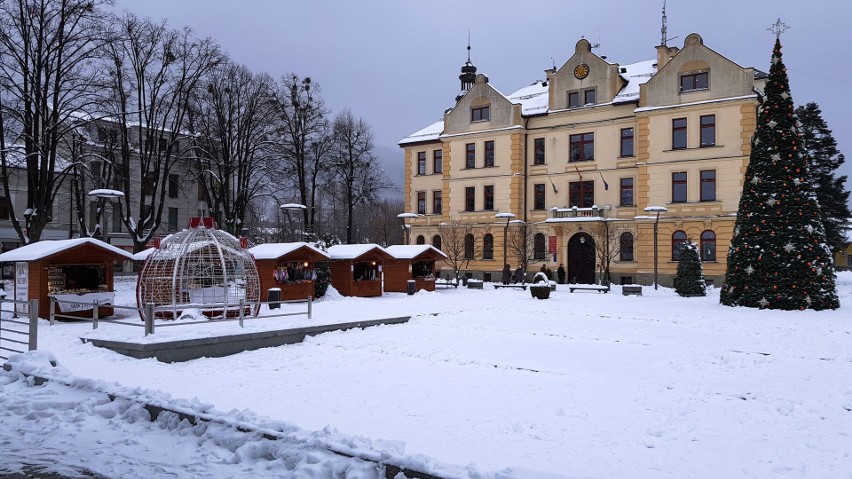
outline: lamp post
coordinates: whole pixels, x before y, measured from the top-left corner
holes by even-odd
[[[650,213],[656,213],[653,232],[654,242],[654,287],[656,291],[658,288],[658,230],[659,218],[661,214],[667,212],[667,208],[660,206],[651,206],[644,208],[644,211]]]
[[[507,265],[507,254],[508,232],[508,227],[511,220],[517,216],[512,213],[497,213],[494,218],[507,220],[504,226],[503,251],[503,265]]]
[[[410,225],[406,225],[406,219],[415,218],[421,215],[417,214],[404,212],[397,215],[402,221],[402,226],[404,230],[405,234],[405,243],[406,245],[410,244]]]
[[[302,211],[308,208],[304,205],[296,203],[286,203],[279,206],[280,209],[287,212],[288,221],[290,220],[289,213],[290,210],[297,211]],[[303,237],[304,239],[304,234]]]
[[[114,199],[118,200],[119,210],[121,212],[121,198],[125,197],[124,193],[120,191],[109,189],[95,189],[88,192],[88,196],[95,198],[98,198],[99,201],[104,200],[110,200]],[[109,243],[109,240],[105,226],[101,227],[104,242]]]

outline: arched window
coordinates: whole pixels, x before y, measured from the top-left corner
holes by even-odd
[[[534,245],[533,258],[537,260],[541,260],[545,259],[546,255],[546,243],[544,234],[540,233],[536,233],[534,237]]]
[[[672,261],[679,261],[681,255],[682,249],[686,244],[688,238],[685,232],[681,230],[678,230],[673,233],[672,238]]]
[[[483,259],[493,259],[493,250],[494,244],[493,235],[489,233],[484,235],[483,240],[483,253],[482,255]]]
[[[700,239],[701,257],[701,261],[716,261],[716,234],[711,230],[705,230],[701,235]]]
[[[634,239],[633,234],[629,232],[625,232],[620,235],[619,260],[622,261],[634,261]]]
[[[425,237],[422,235],[418,235],[416,240],[416,244],[419,245],[424,245],[425,243]]]
[[[474,238],[473,234],[466,234],[464,240],[464,259],[470,260],[474,260],[474,253],[475,247],[474,242]]]
[[[432,246],[440,250],[442,245],[441,236],[439,235],[435,235],[432,239]]]

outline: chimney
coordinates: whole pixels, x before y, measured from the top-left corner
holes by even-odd
[[[668,62],[679,50],[677,47],[669,47],[665,45],[656,45],[657,55],[657,69],[658,71],[664,67]]]

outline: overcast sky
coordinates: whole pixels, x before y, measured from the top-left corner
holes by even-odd
[[[499,91],[508,94],[545,76],[543,70],[566,62],[581,36],[600,46],[593,51],[621,65],[656,58],[655,46],[661,42],[661,0],[601,0],[596,2],[561,0],[364,0],[360,1],[206,0],[116,0],[116,7],[157,19],[167,18],[172,27],[190,26],[198,35],[214,37],[234,61],[276,77],[289,72],[311,77],[321,85],[323,98],[334,112],[348,108],[372,124],[379,152],[395,182],[402,184],[402,150],[395,146],[400,139],[440,119],[445,108],[451,107],[459,90],[458,71],[466,59],[468,31],[472,42],[471,60]],[[705,45],[737,63],[768,72],[774,37],[767,29],[780,17],[790,28],[781,38],[794,101],[799,105],[815,100],[820,106],[842,152],[852,154],[852,29],[852,3],[845,0],[715,0],[711,2],[668,0],[667,7],[669,45],[682,47],[684,38],[693,31],[701,35]],[[840,171],[852,178],[852,157]]]

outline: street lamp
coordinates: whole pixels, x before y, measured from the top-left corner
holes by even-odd
[[[507,254],[508,232],[508,227],[511,220],[517,216],[512,213],[497,213],[494,218],[507,220],[504,226],[503,251],[503,264],[506,265],[507,263]]]
[[[658,226],[660,214],[667,212],[667,208],[660,206],[651,206],[644,208],[644,211],[650,213],[656,213],[653,232],[654,240],[654,287],[656,291],[658,288]]]
[[[296,203],[286,203],[279,206],[280,209],[287,212],[288,223],[290,221],[289,212],[290,210],[297,211],[303,211],[308,208],[304,205]],[[292,222],[291,225],[292,227]]]
[[[102,200],[110,200],[114,199],[118,200],[119,210],[121,212],[121,199],[125,197],[124,193],[120,191],[109,189],[95,189],[88,192],[88,196]],[[109,240],[105,226],[101,227],[104,242],[109,243]],[[102,203],[98,206],[102,207]],[[103,221],[103,214],[102,219]]]
[[[402,226],[405,232],[405,243],[406,245],[410,244],[410,226],[405,223],[406,219],[415,218],[422,215],[420,215],[413,213],[409,213],[405,212],[397,215],[402,221]]]

